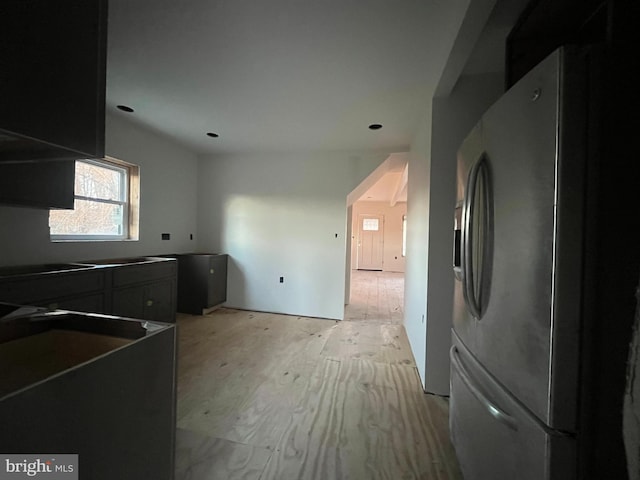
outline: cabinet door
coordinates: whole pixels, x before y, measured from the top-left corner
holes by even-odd
[[[74,209],[75,160],[62,161],[10,163],[0,162],[0,203],[41,208],[55,208]]]
[[[3,97],[0,103],[0,161],[8,161],[59,158],[71,159],[104,156],[104,129],[106,66],[107,0],[67,0],[60,2],[45,0],[3,0],[0,4],[0,57],[2,61],[0,87]]]
[[[112,315],[143,319],[145,312],[144,302],[145,296],[145,286],[135,286],[131,287],[113,290],[112,307]]]
[[[227,276],[227,255],[217,255],[211,257],[210,269],[209,270],[207,307],[212,307],[220,304],[226,302]]]
[[[170,322],[175,322],[176,303],[175,300],[175,280],[166,280],[147,284],[117,289],[113,291],[113,295],[112,314],[114,315],[155,321]]]
[[[174,322],[176,309],[175,296],[175,283],[172,279],[147,285],[144,290],[144,318],[148,320],[167,322]]]

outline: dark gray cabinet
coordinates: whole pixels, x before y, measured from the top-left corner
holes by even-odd
[[[107,0],[67,0],[60,2],[45,0],[1,0],[0,5],[0,146],[0,203],[38,208],[59,208],[72,209],[74,204],[75,159],[105,157],[105,113],[107,18]]]
[[[106,318],[90,314],[51,312],[31,321],[27,318],[0,323],[0,423],[2,430],[0,437],[0,450],[5,454],[30,454],[73,453],[78,455],[80,478],[96,480],[172,480],[174,476],[176,385],[176,326],[126,319]]]
[[[105,294],[102,292],[98,292],[93,294],[87,294],[72,298],[58,299],[52,304],[46,305],[50,308],[69,310],[83,312],[107,313],[105,306]]]
[[[201,315],[203,310],[217,306],[225,302],[227,294],[227,270],[228,254],[191,253],[172,256],[178,260],[178,301],[177,308],[179,312]]]
[[[41,306],[51,309],[64,309],[84,312],[103,313],[126,317],[166,322],[175,322],[176,304],[177,263],[175,259],[156,258],[144,259],[133,261],[122,259],[97,263],[40,265],[0,268],[0,302],[27,305]]]
[[[88,268],[42,272],[23,272],[17,267],[5,269],[0,269],[0,301],[17,304],[41,306],[51,309],[63,309],[108,313],[105,288],[105,270]],[[60,265],[60,269],[65,267]]]
[[[0,162],[0,203],[38,208],[53,208],[74,209],[75,160],[66,160],[62,161],[34,162],[7,163]]]
[[[520,17],[507,37],[505,53],[506,57],[506,88],[509,88],[555,50],[564,45],[588,45],[603,44],[608,41],[607,37],[612,34],[612,14],[625,2],[617,2],[602,0],[537,0],[531,2],[522,12]]]
[[[175,261],[135,265],[125,265],[114,268],[112,274],[112,314],[117,315],[166,322],[174,322],[176,309],[176,275],[177,269]]]
[[[3,0],[0,5],[0,90],[2,97],[0,104],[0,162],[8,162],[56,159],[96,158],[104,156],[107,19],[107,0],[66,0],[62,3],[48,0]]]

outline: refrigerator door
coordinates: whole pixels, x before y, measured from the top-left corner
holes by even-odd
[[[485,234],[471,234],[471,246],[467,249],[484,258],[478,277],[480,285],[472,284],[480,295],[476,313],[465,305],[466,315],[460,314],[461,306],[458,290],[465,290],[464,280],[456,283],[454,329],[481,364],[514,396],[544,423],[555,429],[574,432],[577,427],[577,398],[581,293],[582,228],[585,155],[580,140],[586,131],[585,116],[581,114],[583,92],[581,66],[584,60],[580,54],[563,48],[555,52],[509,90],[482,118],[479,129],[482,133],[480,158],[486,163],[485,188],[489,191],[488,200],[472,202],[465,198],[464,205],[486,205],[488,222]],[[466,270],[478,270],[473,258]],[[464,197],[469,196],[470,190],[467,184]]]
[[[455,335],[451,352],[452,370],[451,381],[450,428],[452,439],[465,480],[571,480],[576,478],[576,443],[573,437],[560,434],[545,427],[494,380],[473,357]]]
[[[457,160],[457,201],[454,213],[454,249],[453,267],[456,280],[454,287],[453,325],[456,332],[468,348],[475,350],[476,346],[475,337],[476,322],[467,304],[467,297],[464,268],[463,224],[469,219],[467,209],[469,204],[466,200],[465,193],[468,189],[469,178],[472,168],[483,156],[482,134],[481,125],[477,125],[466,138],[458,151]],[[482,239],[477,238],[478,242]]]

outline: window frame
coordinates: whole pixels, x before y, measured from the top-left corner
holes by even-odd
[[[74,202],[78,200],[122,206],[122,233],[118,235],[84,234],[56,234],[50,233],[50,241],[55,242],[96,241],[119,241],[138,240],[139,208],[139,167],[111,157],[107,157],[99,159],[79,159],[75,161],[115,171],[121,173],[120,182],[120,199],[114,200],[78,195],[74,195]]]

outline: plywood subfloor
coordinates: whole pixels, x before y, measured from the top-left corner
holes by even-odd
[[[177,435],[176,480],[233,479],[281,480],[286,479],[461,479],[460,474],[448,436],[446,400],[422,392],[402,321],[402,275],[378,272],[353,272],[352,298],[343,322],[319,319],[225,309],[220,309],[204,316],[179,315],[178,430]]]

